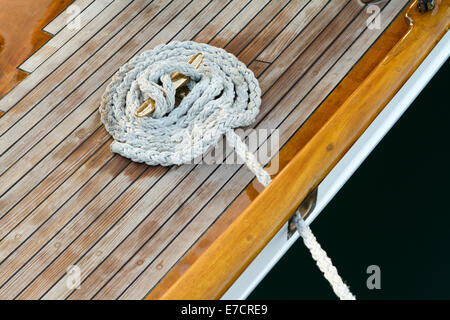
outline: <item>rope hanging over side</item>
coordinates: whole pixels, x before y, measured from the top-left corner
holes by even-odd
[[[271,182],[271,178],[233,129],[247,126],[253,123],[258,114],[261,101],[261,92],[258,82],[253,73],[233,55],[222,49],[200,43],[175,41],[165,45],[161,45],[133,58],[114,75],[103,96],[99,109],[102,121],[106,129],[114,139],[111,150],[136,162],[144,162],[149,165],[161,165],[165,166],[186,164],[205,153],[225,135],[228,142],[265,187]],[[355,299],[338,274],[327,254],[320,246],[309,227],[297,211],[294,219],[299,233],[325,277],[330,283],[335,293],[342,299]],[[170,76],[176,71],[190,78],[186,85],[190,93],[176,106],[176,90]],[[151,97],[155,103],[155,110],[149,117],[135,117],[136,110]],[[198,70],[185,61],[200,51],[205,56]]]
[[[355,296],[350,291],[348,287],[339,275],[336,268],[324,249],[320,245],[310,228],[301,216],[300,212],[297,210],[294,215],[293,221],[305,245],[309,250],[312,257],[337,296],[342,300],[355,300]],[[234,131],[228,131],[226,137],[228,143],[234,148],[236,152],[245,162],[249,168],[256,176],[259,182],[266,187],[271,181],[270,175],[266,172],[262,166],[257,160],[254,154],[250,152],[245,144]]]
[[[336,295],[342,300],[355,300],[355,297],[339,275],[336,268],[327,254],[321,247],[309,226],[305,222],[298,210],[294,213],[293,221],[305,245],[309,250],[318,267],[331,286]]]

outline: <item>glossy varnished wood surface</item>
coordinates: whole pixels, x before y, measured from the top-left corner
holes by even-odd
[[[41,30],[74,0],[41,0],[37,1],[21,0],[0,0],[0,98],[7,92],[27,76],[27,72],[17,69],[18,66],[46,42],[53,37],[49,34]]]
[[[187,273],[212,242],[237,221],[236,217],[256,199],[261,187],[245,167],[225,165],[188,165],[170,168],[152,167],[134,163],[109,151],[110,138],[100,123],[97,111],[98,103],[110,76],[133,55],[170,40],[193,40],[223,47],[236,55],[256,73],[263,91],[263,104],[254,128],[279,128],[281,145],[291,139],[306,120],[352,68],[406,4],[406,0],[382,4],[381,30],[366,29],[367,14],[357,1],[248,1],[145,1],[117,0],[89,3],[83,13],[92,20],[82,22],[83,28],[72,35],[61,26],[54,41],[48,49],[44,47],[29,59],[31,74],[0,100],[0,109],[7,111],[0,121],[0,240],[0,297],[21,299],[42,298],[74,299],[143,298],[154,288],[155,294],[164,292]],[[66,285],[66,270],[71,265],[78,265],[83,273],[80,290],[69,290]],[[283,168],[298,149],[291,146],[282,149],[280,161]]]
[[[203,249],[198,243],[149,295],[149,299],[159,298],[166,299],[219,298],[232,283],[245,267],[274,235],[313,188],[319,183],[377,115],[414,71],[449,28],[450,20],[449,1],[439,2],[436,10],[425,15],[417,13],[417,3],[413,0],[410,5],[358,64],[323,103],[320,107],[280,152],[286,159],[291,159],[270,186],[238,216],[226,212],[220,219],[227,217],[228,222],[216,224],[200,241],[204,241]],[[209,272],[204,272],[207,265]]]

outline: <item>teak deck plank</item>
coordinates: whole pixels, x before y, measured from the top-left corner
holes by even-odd
[[[229,174],[225,174],[220,171],[220,173],[209,178],[205,184],[209,186],[217,184],[216,189],[211,189],[211,187],[208,188],[210,194],[216,194],[216,193],[222,185],[219,183],[225,183],[230,178]],[[189,214],[194,214],[195,212],[192,208],[200,208],[205,204],[202,202],[197,203],[195,202],[200,198],[196,191],[196,195],[194,195],[189,203],[190,207],[192,202],[196,203],[194,206],[188,210]],[[201,176],[206,170],[201,167],[197,167],[193,172],[194,177]],[[175,219],[182,215],[183,209],[186,207],[182,207],[177,211]],[[126,257],[127,252],[130,252],[126,249],[116,256]],[[129,245],[125,245],[124,248],[130,248],[129,246],[140,239],[134,239]],[[232,170],[228,168],[224,169],[225,170],[230,171],[230,175],[237,170],[236,169]],[[153,243],[151,247],[153,252],[155,252],[156,244]],[[167,239],[168,234],[164,234],[166,235],[160,237],[160,242],[162,238],[163,239]],[[190,185],[190,189],[195,189],[198,185]],[[128,276],[133,273],[128,272],[127,273]],[[124,279],[123,275],[118,279]],[[120,290],[117,287],[116,285],[115,290]],[[201,190],[197,192],[201,194]],[[153,237],[152,240],[156,238]]]
[[[63,64],[63,68],[60,68],[38,85],[42,91],[50,91],[50,93],[35,106],[31,105],[32,109],[27,113],[7,132],[0,137],[0,147],[5,150],[7,154],[12,152],[16,154],[27,151],[26,146],[32,146],[36,141],[40,141],[52,124],[58,124],[62,120],[69,115],[78,101],[84,101],[97,87],[105,82],[105,75],[114,70],[103,70],[107,67],[113,69],[112,63],[104,64],[111,56],[111,52],[115,51],[123,45],[128,39],[123,36],[129,33],[136,33],[144,23],[144,19],[149,18],[156,13],[151,10],[145,11],[144,9],[142,19],[132,20],[139,23],[129,23],[120,30],[114,38],[115,41],[109,41],[72,73],[66,69],[73,68],[73,59],[76,55],[73,56]],[[133,2],[124,12],[128,13],[128,19],[132,19],[135,10],[142,10],[149,1],[145,1]],[[3,154],[1,158],[7,169],[10,164],[10,160]],[[23,135],[19,143],[15,143],[13,147],[9,149],[12,141],[19,139]],[[59,86],[55,89],[52,81],[59,81]],[[86,45],[96,45],[100,46],[101,43],[89,43]],[[74,86],[73,83],[83,83],[79,86]],[[70,121],[73,127],[78,122]],[[32,127],[28,132],[25,130]],[[141,5],[133,6],[135,3]],[[115,27],[122,27],[120,24]],[[55,144],[58,140],[53,140]],[[15,108],[12,112],[16,112]]]
[[[197,10],[201,9],[197,6],[198,7],[193,6],[190,6],[194,9]],[[94,119],[95,118],[98,118],[98,116],[96,112],[94,115]],[[184,14],[187,13],[185,14],[189,13],[189,10],[187,10],[184,12],[182,13]],[[110,152],[105,152],[106,154],[110,154]],[[101,94],[103,90],[102,89],[101,92],[98,93]],[[99,123],[98,119],[97,120],[98,125]],[[106,135],[107,135],[105,131],[104,133]],[[93,104],[92,104],[92,105],[96,106]]]
[[[247,20],[247,24],[232,40],[228,42],[226,46],[228,51],[231,52],[237,56],[241,51],[247,47],[249,43],[254,41],[254,38],[264,30],[267,26],[274,18],[280,14],[280,12],[288,3],[281,1],[270,1],[254,18]],[[211,43],[212,45],[219,46],[224,46],[220,44],[219,37],[216,37]]]
[[[293,158],[298,150],[307,142],[312,132],[322,125],[326,118],[323,114],[328,114],[330,108],[336,109],[351,92],[348,87],[354,88],[383,58],[389,49],[389,45],[384,42],[375,46],[375,52],[371,50],[369,56],[364,56],[364,65],[359,66],[351,71],[351,77],[345,77],[343,86],[341,86],[342,75],[347,73],[360,59],[361,50],[368,50],[377,38],[379,34],[366,29],[324,77],[295,109],[294,113],[301,113],[304,108],[312,108],[319,101],[325,101],[326,105],[322,105],[312,116],[321,120],[312,123],[307,121],[299,134],[298,130],[285,146],[280,151],[281,156],[278,158],[280,170],[284,169]],[[172,286],[175,282],[211,245],[257,196],[263,190],[254,181],[243,188],[239,195],[224,212],[205,233],[176,264],[169,273],[161,273],[160,268],[155,268],[162,259],[167,263],[170,256],[163,253],[152,265],[145,270],[141,276],[148,280],[152,277],[164,277],[160,283],[152,289],[148,298],[160,298],[165,291]],[[391,3],[382,11],[384,17],[381,21],[381,31],[386,28],[398,13],[398,9]],[[297,130],[298,123],[292,120],[297,117],[290,117],[290,121],[283,122],[279,128],[282,132],[281,139],[285,141],[288,135]],[[228,190],[224,190],[216,197],[228,197]],[[248,172],[244,166],[235,177]],[[130,294],[121,297],[132,296],[136,284],[130,287]],[[389,40],[394,43],[403,36],[404,32],[397,37]],[[140,285],[142,291],[145,290],[144,280]],[[232,189],[238,189],[239,185],[233,185]],[[283,131],[285,126],[289,126],[289,130]],[[406,26],[401,20],[401,24],[406,30]],[[380,56],[375,59],[371,60],[374,56]],[[332,95],[327,94],[333,89]]]
[[[230,203],[217,203],[212,206],[208,206],[209,210],[203,210],[203,214],[197,215],[196,208],[201,208],[207,204],[199,195],[195,195],[189,203],[187,207],[183,205],[177,212],[176,217],[185,214],[189,214],[191,219],[196,219],[187,226],[199,229],[196,233],[188,230],[188,235],[196,234],[201,235],[214,220],[216,211],[222,211]],[[215,195],[214,200],[219,200],[224,195],[235,197],[239,191],[239,184],[241,184],[241,188],[249,183],[252,177],[248,175],[244,178],[246,175],[241,172],[242,175],[237,175],[237,181],[229,183],[233,188],[227,192],[219,192],[225,183],[232,179],[239,167],[229,166],[219,166],[215,174],[208,178],[205,184],[209,186],[211,185],[215,186],[214,188],[208,187],[208,193]],[[129,278],[134,273],[138,273],[145,267],[145,263],[138,264],[136,263],[130,263],[131,267],[122,269],[117,279]],[[157,240],[162,243],[171,235],[164,232],[161,236],[153,236],[152,240],[144,247],[148,251],[154,252],[158,249]],[[256,128],[276,128],[281,117],[277,114],[274,120],[267,118]],[[178,246],[187,250],[193,243],[189,240],[176,237],[172,246]],[[289,109],[288,104],[283,104],[283,110],[280,110],[282,114],[288,113]],[[316,82],[312,78],[311,81],[306,81],[302,83],[310,85]],[[170,249],[171,252],[178,251],[175,249]],[[355,26],[360,27],[360,24],[355,24]],[[332,64],[333,60],[327,60]],[[159,264],[162,270],[162,262]],[[306,89],[300,92],[307,92]],[[291,100],[298,101],[298,98]],[[149,281],[144,281],[144,283],[149,283]],[[118,290],[117,286],[113,289]],[[355,35],[352,32],[348,34]],[[167,228],[161,231],[167,231]],[[198,199],[202,199],[199,203]],[[210,194],[210,199],[213,197]],[[180,226],[185,228],[185,225]],[[285,141],[279,141],[282,143]]]
[[[33,147],[32,151],[27,154],[28,159],[20,161],[25,162],[25,166],[21,166],[20,162],[13,165],[21,169],[15,170],[9,170],[2,176],[0,176],[0,183],[3,178],[5,182],[0,186],[0,194],[6,190],[27,170],[35,163],[41,160],[45,154],[44,151],[49,151],[59,143],[58,147],[65,148],[64,153],[60,152],[61,155],[68,154],[74,150],[83,140],[79,138],[75,143],[69,144],[67,142],[61,145],[61,141],[67,136],[57,131],[69,132],[73,131],[70,136],[81,137],[93,130],[87,124],[92,122],[93,117],[99,119],[96,111],[100,97],[106,86],[106,80],[102,80],[102,85],[79,106],[76,112],[70,112],[80,99],[81,94],[86,95],[82,88],[87,87],[88,94],[93,89],[89,88],[91,77],[88,82],[84,82],[81,88],[62,102],[58,109],[59,113],[56,113],[54,116],[64,117],[68,113],[70,114],[52,131],[48,133],[49,129],[55,124],[55,118],[52,118],[53,122],[49,122],[49,117],[40,122],[38,127],[33,128],[39,128],[43,133],[47,133],[46,137]],[[109,64],[103,65],[102,72],[96,74],[96,76],[105,76],[103,72],[109,72],[111,74],[115,71],[114,60],[117,56],[124,60],[124,57],[120,55],[115,55]],[[161,19],[155,20],[146,27],[150,29],[165,19],[165,15],[161,15]],[[56,162],[56,166],[63,159],[61,157],[48,157],[50,162]],[[33,135],[27,135],[26,138],[33,139],[41,137],[36,133]],[[101,125],[99,121],[94,121],[93,125],[98,127]],[[121,49],[133,50],[134,46],[129,49],[130,46],[125,46]],[[34,151],[35,162],[31,159]],[[31,144],[33,140],[26,140]],[[5,168],[9,164],[5,161]],[[19,143],[25,144],[21,139]],[[29,188],[30,184],[23,187]],[[95,77],[93,82],[97,83]],[[82,125],[83,121],[87,122]],[[0,159],[5,160],[2,156]],[[121,63],[125,63],[122,59]],[[66,85],[70,85],[69,81]],[[79,95],[75,93],[81,92]],[[41,174],[44,171],[40,170]]]
[[[124,279],[122,278],[128,276],[133,273],[128,269],[122,269],[128,271],[126,272],[122,272],[116,277],[119,279]],[[181,243],[188,244],[189,247],[189,243],[188,241],[186,242],[182,241]],[[147,247],[149,250],[151,247],[154,252],[154,245],[153,245],[149,248]],[[220,210],[220,206],[218,206],[213,208],[218,209]],[[166,238],[167,234],[162,237],[162,239]],[[162,264],[160,262],[159,266],[161,269]],[[144,264],[142,263],[138,264],[136,264],[141,266]],[[197,205],[199,206],[203,205],[201,203]],[[178,243],[178,238],[174,241],[177,241]],[[231,185],[235,186],[237,185],[233,184]],[[221,176],[221,180],[223,177],[224,176]],[[177,215],[180,214],[178,211]],[[217,198],[216,196],[215,200]],[[118,289],[116,288],[115,288],[116,290]],[[218,190],[214,191],[215,192]],[[224,193],[227,194],[229,193]],[[195,200],[197,199],[196,197]],[[181,210],[183,209],[182,207]],[[193,224],[196,225],[198,224]],[[134,258],[133,260],[135,260]]]
[[[317,41],[314,40],[319,37],[324,38],[324,33],[326,38],[326,33],[322,32],[328,27],[330,30],[330,21],[335,24],[338,24],[334,18],[346,7],[350,7],[351,11],[362,10],[358,4],[351,0],[347,1],[341,1],[331,4],[329,3],[310,23],[307,28],[302,30],[301,36],[297,36],[297,40],[291,43],[280,52],[275,60],[259,79],[261,88],[263,92],[274,86],[283,87],[278,80],[280,74],[282,74],[289,68],[293,61],[301,61],[297,58],[308,48],[313,44],[317,46],[324,45]],[[349,19],[349,15],[341,14],[339,19],[344,20]]]
[[[98,120],[98,116],[96,113],[90,117],[95,119],[95,123],[99,124]],[[107,134],[104,130],[103,133],[103,135],[107,136]],[[95,105],[93,102],[92,105]],[[83,127],[84,129],[87,127]]]
[[[257,57],[262,61],[273,62],[279,54],[279,52],[283,51],[287,43],[291,43],[294,39],[309,23],[325,6],[329,5],[329,2],[319,1],[311,1],[303,10],[298,13],[281,32],[273,41],[270,45],[266,47],[262,53]]]
[[[17,67],[32,55],[48,41],[54,36],[42,30],[42,28],[56,17],[74,1],[72,0],[42,0],[38,1],[18,0],[0,0],[0,32],[1,36],[0,63],[0,99],[4,96],[28,76],[28,73]],[[0,112],[7,111],[0,108]]]
[[[63,26],[58,25],[61,29],[56,31],[56,26],[51,25],[52,32],[55,36],[48,41],[48,42],[29,58],[20,65],[19,68],[30,73],[34,71],[46,60],[63,46],[68,41],[110,4],[111,4],[113,0],[94,0],[89,6],[87,10],[83,11],[77,16],[73,18],[73,15],[66,12],[61,13],[57,18],[65,21]],[[66,21],[70,18],[72,18],[80,24],[72,27],[67,26],[67,23],[74,20]],[[71,5],[77,5],[75,2]],[[42,29],[48,32],[46,28]],[[78,8],[83,9],[83,6]],[[72,6],[68,8],[73,8]]]
[[[209,43],[217,33],[228,25],[229,25],[231,20],[240,12],[250,4],[251,0],[236,0],[234,1],[230,1],[218,15],[213,17],[204,28],[197,33],[193,38],[194,41],[205,43]]]
[[[248,184],[254,178],[243,166],[222,191],[217,193],[212,202],[208,204],[207,208],[203,209],[206,213],[200,213],[196,218],[199,222],[194,221],[190,223],[188,228],[203,228],[200,232],[205,231],[210,224],[214,221],[215,217],[213,212],[219,210],[224,210],[234,199]],[[298,127],[298,123],[304,121],[308,114],[303,110],[309,106],[314,106],[313,102],[324,98],[331,88],[318,88],[312,99],[302,101],[300,105],[296,106],[295,110],[282,124],[279,128],[282,133],[280,139],[282,144],[285,143]],[[145,285],[154,284],[157,280],[157,276],[169,269],[162,266],[166,264],[170,266],[172,262],[167,262],[171,257],[163,253],[157,260],[140,275],[140,280],[133,284],[128,293],[122,296],[128,298],[136,298],[136,294],[144,294],[146,289]],[[189,235],[196,233],[191,230],[187,230],[176,238],[169,252],[179,251],[184,252],[193,244],[189,239]],[[318,83],[314,77],[320,76],[317,70],[320,70],[324,63],[333,64],[333,61],[329,61],[330,56],[324,55],[309,73],[310,77],[305,77],[304,86],[310,83]],[[343,64],[340,71],[335,67],[332,74],[337,82],[348,70],[351,65]],[[345,46],[353,43],[346,37],[341,37],[335,44],[341,46],[345,52]],[[290,97],[282,105],[287,108],[298,103],[298,98]],[[391,18],[393,5],[383,12]],[[121,272],[118,278],[126,276],[126,273],[130,273],[130,269],[124,269],[126,272]],[[365,50],[374,39],[372,37],[371,41],[366,42]],[[295,92],[307,92],[307,87],[302,90]],[[364,15],[359,15],[361,20],[367,17]],[[248,198],[246,194],[240,197]],[[151,246],[146,248],[151,251]],[[361,25],[355,24],[361,29]],[[357,45],[363,45],[360,41]],[[358,57],[354,54],[353,59]],[[353,33],[347,33],[344,35],[349,35]],[[370,33],[366,32],[366,37]],[[253,180],[253,184],[258,183]],[[205,247],[205,243],[200,246]],[[358,46],[359,51],[362,48]],[[399,13],[396,9],[395,13]],[[139,254],[142,254],[142,249]]]
[[[53,298],[64,299],[143,298],[215,222],[225,210],[225,214],[239,202],[244,202],[242,192],[253,180],[253,175],[242,165],[189,165],[167,168],[136,164],[109,151],[110,137],[100,123],[97,107],[106,84],[117,68],[136,54],[171,40],[195,40],[223,47],[243,60],[258,76],[263,93],[261,112],[252,128],[279,128],[281,146],[294,134],[323,99],[354,65],[405,4],[406,0],[388,2],[383,10],[381,30],[368,30],[365,23],[368,15],[357,1],[201,1],[128,1],[126,6],[122,0],[113,2],[30,74],[32,79],[19,85],[0,101],[8,112],[0,120],[0,161],[5,164],[0,170],[0,298]],[[80,290],[69,290],[66,285],[66,270],[71,265],[78,265],[82,271],[82,284]],[[46,73],[40,71],[45,65],[52,66]],[[247,128],[242,135],[247,137],[251,128]],[[256,191],[262,187],[253,182]],[[92,4],[83,11],[87,13]]]
[[[68,17],[72,15],[70,15],[71,9],[67,8],[45,26],[42,30],[51,34],[55,35],[61,30],[68,24]],[[110,1],[110,0],[76,0],[71,4],[77,7],[80,11],[81,14],[84,10],[88,7],[95,2],[99,2]]]
[[[259,77],[265,70],[270,64],[266,62],[261,61],[253,60],[253,62],[248,65],[249,69],[252,70],[252,71],[256,77]]]
[[[132,0],[115,1],[103,11],[71,39],[59,50],[41,65],[18,85],[14,88],[0,100],[0,109],[6,111],[14,108],[14,112],[9,112],[5,115],[12,117],[11,122],[14,123],[30,110],[33,105],[45,96],[49,92],[44,90],[42,93],[36,92],[42,84],[43,80],[53,75],[60,65],[64,63],[69,66],[68,70],[64,70],[64,74],[70,74],[78,65],[76,62],[77,56],[82,55],[85,61],[93,53],[92,50],[97,45],[85,45],[89,42],[94,42],[106,41],[120,28],[120,24],[115,23],[123,23],[124,9],[130,4]],[[1,136],[10,126],[2,126],[0,129]]]

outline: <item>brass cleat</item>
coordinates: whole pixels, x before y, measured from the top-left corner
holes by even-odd
[[[176,92],[177,92],[176,97],[178,101],[178,105],[180,100],[186,96],[188,92],[186,87],[184,87],[189,79],[189,77],[180,73],[181,72],[176,72],[171,75],[171,79],[174,85]],[[143,117],[149,115],[154,112],[155,108],[155,102],[151,97],[141,104],[141,106],[135,111],[135,116],[139,117]],[[198,69],[203,59],[203,53],[197,53],[191,57],[187,62],[192,65],[197,69]]]

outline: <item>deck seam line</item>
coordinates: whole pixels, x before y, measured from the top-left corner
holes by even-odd
[[[75,54],[89,42],[107,26],[119,15],[124,11],[131,5],[132,1],[119,12],[113,16],[94,34],[81,45],[78,49],[68,56],[48,74],[42,79],[32,88],[17,101],[11,106],[10,106],[6,112],[10,112],[11,110],[34,90],[43,82],[54,72],[60,68],[64,64]],[[29,111],[31,111],[38,104],[44,99],[52,92],[57,88],[53,88],[53,89],[37,102],[35,104]],[[22,81],[13,88],[4,96],[0,100],[0,101],[10,94],[15,94],[11,91],[16,87],[22,84]],[[18,120],[10,127],[7,130],[0,134],[0,138],[13,126],[20,120]],[[69,76],[78,69],[78,68],[72,72]],[[88,58],[86,59],[91,59],[92,55]],[[112,39],[110,38],[107,42],[108,42]],[[114,33],[113,37],[116,35]],[[99,50],[102,48],[100,46]],[[94,20],[93,19],[89,24]]]
[[[350,1],[348,1],[344,7],[339,11],[336,13],[334,17],[330,22],[334,20],[347,6]],[[83,256],[78,259],[77,262],[84,257],[86,253],[90,251],[93,247],[92,245],[83,255]],[[47,290],[47,292],[43,295],[44,297],[46,293],[51,290],[52,287],[61,280],[64,275],[63,275],[51,288]],[[314,41],[313,41],[303,50],[306,51],[308,47],[309,48]],[[298,58],[292,62],[292,63],[286,70],[290,68],[290,66],[298,60]],[[107,232],[102,235],[102,237],[96,242],[96,243],[101,240],[101,238],[103,238]],[[183,176],[183,181],[187,177],[189,173],[184,177]],[[88,277],[87,277],[82,281],[84,282]],[[209,41],[213,41],[214,38],[213,38]],[[322,31],[318,36],[324,31],[322,29]],[[276,83],[274,82],[275,83],[271,85],[271,87]],[[244,28],[238,33],[239,34]],[[287,94],[289,91],[286,92],[286,93]],[[108,256],[106,258],[110,256],[108,254]],[[111,250],[114,251],[115,249]],[[302,54],[298,55],[301,56],[301,55]],[[269,91],[269,90],[270,89],[266,90]],[[136,204],[137,203],[133,204],[136,205]],[[325,27],[324,30],[326,29]],[[115,225],[117,222],[114,224]],[[125,240],[127,237],[124,239]],[[120,242],[119,245],[121,244]]]
[[[280,31],[266,44],[264,48],[260,50],[258,54],[255,56],[251,62],[257,58],[264,50],[268,48],[277,37],[285,30],[298,15],[302,13],[307,6],[313,1],[309,0],[285,25],[286,26],[282,27]],[[252,40],[247,47],[244,47],[236,56],[240,55],[251,44],[259,35],[258,33]],[[283,9],[278,12],[274,19],[279,15],[281,11],[285,9],[285,7],[291,3],[293,2],[291,0]],[[263,29],[261,31],[265,30],[267,27],[272,21],[269,22],[269,23],[265,25]],[[326,0],[329,1],[324,5],[322,9],[327,6],[330,0]],[[309,26],[309,22],[304,28],[305,29]],[[298,34],[302,33],[303,29],[298,33]],[[314,20],[314,18],[310,20]],[[298,35],[294,38],[295,39]]]
[[[150,41],[164,29],[166,26],[170,24],[170,22],[174,20],[176,16],[182,12],[184,10],[180,10],[177,15],[170,20],[166,25],[162,27],[160,31],[153,36],[146,44]],[[211,2],[210,2],[203,8],[198,12],[197,12],[196,16],[202,12]],[[181,29],[172,37],[172,38],[177,36],[181,30]],[[189,6],[192,2],[191,0],[185,7]],[[193,19],[189,20],[186,24],[186,25],[190,23],[195,17]],[[159,178],[161,178],[165,175],[163,175]],[[129,208],[131,209],[134,205],[133,203],[133,206]],[[116,198],[113,202],[116,200],[117,200]],[[142,48],[143,47],[139,48],[142,49]],[[107,81],[106,79],[105,83]],[[76,213],[79,214],[79,212]],[[95,113],[96,109],[94,112]],[[41,248],[42,250],[42,247]]]
[[[63,10],[43,27],[40,29],[43,31],[54,36],[60,32],[63,28],[67,26],[67,24],[63,27],[55,34],[52,33],[45,30],[44,29],[57,18],[62,15],[62,14],[66,12],[66,11],[69,6],[74,4],[75,3],[71,3],[70,5]],[[95,0],[91,0],[91,1],[80,13],[80,14],[86,10],[93,4]]]
[[[2,197],[16,184],[20,181],[36,166],[60,145],[65,141],[70,134],[71,134],[90,117],[90,115],[84,119],[79,125],[54,147],[42,158],[20,178],[4,192],[0,197]],[[105,81],[101,82],[101,84],[88,95],[81,103],[62,119],[57,123],[57,126],[61,124],[64,120],[78,109],[80,105],[93,95],[97,93],[97,92],[105,83],[111,79],[112,75],[109,77],[107,77]],[[33,146],[22,155],[22,157],[29,153],[40,141],[37,141]],[[25,133],[20,139],[43,120],[45,116]],[[15,164],[13,164],[0,174],[0,179],[11,167]],[[65,99],[68,97],[84,83],[84,80],[78,87],[68,94]],[[50,134],[56,127],[54,127],[51,131],[47,132],[41,140]],[[94,72],[94,73],[98,71],[103,65],[100,65]],[[55,107],[56,108],[60,104],[64,102],[62,99]],[[71,152],[71,153],[75,152],[81,145],[80,145]],[[0,157],[0,161],[3,155],[3,153]],[[150,41],[155,37],[153,37],[148,41]],[[129,42],[127,41],[124,46]],[[115,54],[110,57],[111,59]],[[14,144],[7,149],[12,147]],[[140,29],[139,31],[135,34],[139,33]],[[62,80],[65,81],[66,79]],[[98,125],[101,126],[101,124]]]
[[[58,17],[65,12],[68,7],[73,4],[70,4],[66,9],[62,10],[54,19],[48,22],[46,26],[42,27],[40,30],[45,33],[51,35],[51,38],[49,39],[32,53],[31,55],[24,60],[16,67],[17,69],[27,73],[27,74],[31,74],[34,70],[33,71],[29,71],[22,68],[21,66],[25,63],[32,57],[40,50],[45,46],[49,44],[47,43],[53,38],[63,29],[68,25],[65,26],[56,33],[54,34],[45,30],[44,29],[52,22]],[[80,14],[83,12],[92,5],[95,0],[92,0],[87,7],[84,8],[80,13]],[[5,96],[16,86],[20,84],[20,82],[19,82],[12,88],[7,92],[3,95]],[[77,33],[82,30],[85,27],[83,26]],[[3,98],[1,96],[0,100]]]
[[[100,69],[104,65],[100,65],[97,69],[82,81],[76,86],[50,110],[34,124],[15,141],[16,142],[23,138],[26,135],[35,127],[39,125],[44,119],[77,90]],[[66,77],[62,80],[49,92],[31,108],[28,112],[29,112],[39,105],[51,94],[61,85],[64,83],[76,72],[89,60],[118,34],[122,29],[116,32],[110,39],[101,46],[81,64]],[[127,26],[153,2],[153,0],[152,1],[127,22],[124,26],[124,28]],[[25,117],[22,117],[6,130],[0,137],[1,138],[5,134],[19,122],[25,118],[26,114],[25,113]],[[67,114],[58,124],[63,121],[78,108],[78,106]],[[0,159],[13,145],[13,144],[7,148],[0,155]],[[7,171],[10,167],[4,171],[0,174],[0,178]],[[106,61],[110,60],[117,52],[116,52],[111,56]],[[74,54],[80,50],[84,45],[74,52]],[[101,85],[94,90],[91,94],[97,90]],[[35,146],[38,142],[37,141],[30,149]],[[53,71],[54,73],[62,64]],[[48,132],[43,138],[49,134]],[[103,85],[106,81],[102,82]],[[65,62],[69,59],[67,59],[63,62]],[[140,29],[137,33],[135,34],[139,33]]]
[[[59,167],[59,165],[56,167],[34,187],[31,191],[32,191],[37,187],[55,170]],[[79,145],[81,145],[93,135],[101,126],[101,124],[99,124],[99,126],[87,137],[84,142]],[[77,169],[60,184],[56,190],[70,178],[74,173],[78,171],[78,169]],[[26,195],[23,198],[17,202],[8,212],[11,210],[21,202]],[[48,197],[47,197],[37,205],[33,210],[44,202]],[[86,119],[89,119],[96,111],[95,109]],[[70,153],[61,163],[60,165],[71,155]],[[176,37],[181,31],[180,29],[180,31],[176,33],[173,37]],[[85,162],[89,160],[89,158],[93,156],[96,153],[94,152]],[[201,13],[209,4],[207,6],[198,13]],[[196,18],[194,18],[188,22],[188,24],[194,19]],[[26,217],[19,222],[19,223],[23,221]],[[84,163],[84,162],[79,166],[81,167]],[[101,147],[101,146],[97,149],[98,151]],[[72,152],[72,153],[76,151],[76,149]],[[86,120],[81,123],[81,124],[85,122]],[[12,231],[14,228],[10,230]]]
[[[82,189],[109,163],[116,157],[113,156],[106,161],[97,171],[72,194],[69,198],[65,200],[63,204],[51,215],[35,230],[17,247],[0,263],[0,265],[20,248],[37,232],[51,219],[52,219],[57,212],[65,205]],[[16,275],[29,261],[33,259],[36,254],[41,251],[36,251],[30,258],[30,259],[19,268],[5,281],[0,285],[0,289]],[[91,199],[90,199],[88,203],[79,210],[82,211],[101,191],[101,190]],[[45,243],[41,248],[51,241],[58,233],[57,233],[52,236],[52,238]],[[105,142],[100,148],[104,146],[108,142]],[[113,181],[112,179],[105,187]],[[13,231],[11,230],[8,234],[9,234]]]
[[[226,43],[224,47],[228,47],[228,45],[238,37],[240,33],[246,29],[268,6],[271,2],[272,1],[268,1],[265,6],[261,9],[259,11],[255,16],[250,19],[246,25],[230,40]],[[290,4],[292,0],[290,0],[266,23],[260,30],[260,32],[265,29],[270,22],[277,16],[278,16],[281,11],[288,5]],[[249,42],[249,44],[252,43],[259,33],[258,32]],[[245,47],[235,54],[238,56],[245,48]]]

